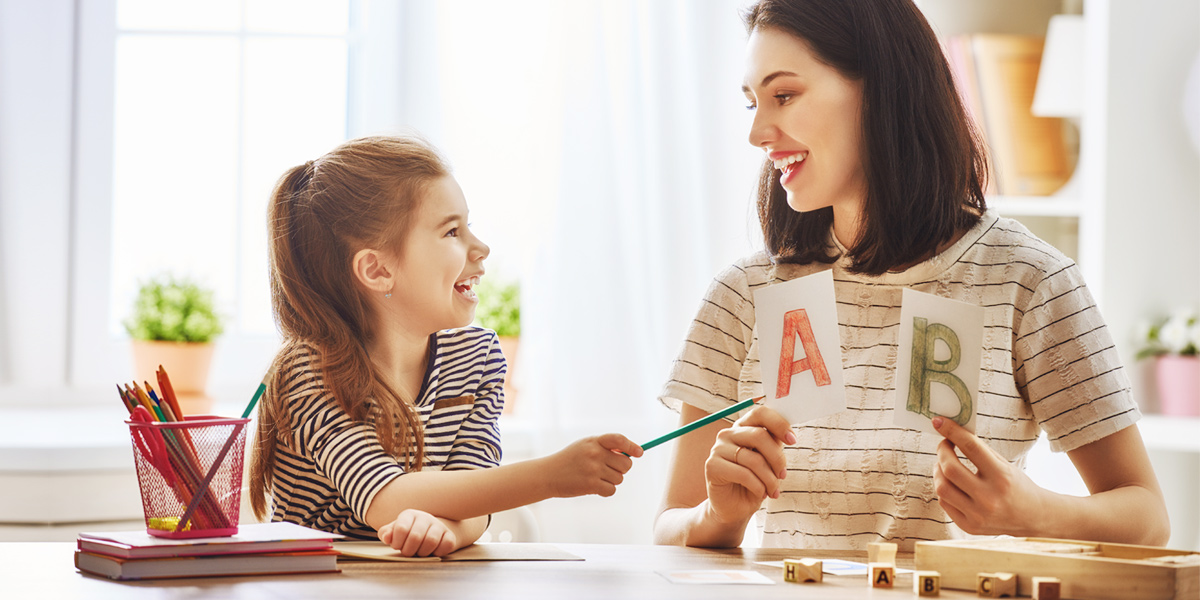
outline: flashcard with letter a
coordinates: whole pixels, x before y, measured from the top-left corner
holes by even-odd
[[[792,424],[797,424],[844,410],[846,405],[842,373],[842,359],[832,274],[830,269],[821,272],[759,289],[754,294],[754,298],[765,405],[777,411]]]
[[[970,431],[975,432],[984,324],[984,308],[977,306],[908,289],[903,289],[895,380],[895,424],[936,434],[929,419],[939,415],[955,421]]]

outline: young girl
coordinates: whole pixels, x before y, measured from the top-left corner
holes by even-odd
[[[1164,501],[1135,423],[1139,415],[1112,341],[1074,263],[1019,224],[987,210],[982,192],[986,168],[983,151],[960,102],[937,39],[911,0],[760,0],[745,14],[749,37],[744,90],[755,116],[748,140],[767,154],[757,202],[767,250],[740,261],[715,278],[660,399],[679,410],[684,423],[762,392],[753,291],[830,268],[834,274],[847,410],[793,427],[776,412],[760,406],[738,419],[680,439],[655,533],[658,542],[704,546],[736,546],[756,511],[766,546],[863,550],[868,542],[892,540],[911,552],[915,542],[974,534],[1005,534],[1164,544],[1168,530]],[[982,306],[986,316],[976,435],[941,417],[932,419],[940,437],[896,426],[893,417],[901,292],[905,287]],[[1092,494],[1083,498],[1050,493],[1022,474],[1024,458],[1043,430],[1055,450],[1066,451]]]
[[[272,521],[288,521],[357,538],[378,538],[407,555],[443,555],[474,542],[485,530],[489,514],[549,498],[589,494],[612,495],[641,447],[616,434],[583,439],[548,457],[502,466],[497,420],[502,408],[506,364],[493,331],[470,327],[477,301],[473,288],[479,281],[490,249],[470,232],[464,195],[435,150],[416,138],[371,137],[349,141],[318,159],[290,169],[277,184],[269,208],[272,302],[285,341],[273,363],[274,373],[259,409],[258,443],[253,452],[250,495],[254,513],[261,519],[272,501]]]

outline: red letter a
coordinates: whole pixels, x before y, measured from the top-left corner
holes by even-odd
[[[803,371],[811,370],[817,386],[831,385],[831,380],[818,348],[808,317],[804,309],[798,309],[785,313],[784,321],[782,347],[779,365],[779,374],[776,393],[776,399],[789,395],[792,376]],[[805,354],[804,359],[793,361],[796,336],[800,338]]]

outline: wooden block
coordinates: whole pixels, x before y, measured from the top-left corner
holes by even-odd
[[[895,568],[893,564],[877,563],[869,563],[869,570],[871,587],[878,588],[890,588],[894,587],[895,575]]]
[[[1093,600],[1145,600],[1156,598],[1196,597],[1195,590],[1200,589],[1200,552],[1158,547],[1046,538],[996,538],[988,539],[923,541],[915,543],[915,566],[917,570],[937,570],[941,575],[941,587],[950,590],[976,590],[978,575],[981,571],[1001,570],[1017,574],[1020,579],[1019,592],[1027,596],[1032,593],[1031,577],[1055,577],[1061,580],[1060,596]]]
[[[940,596],[940,583],[941,575],[936,571],[916,571],[914,574],[914,592],[919,596]]]
[[[1016,597],[1016,591],[1017,578],[1015,574],[1000,572],[998,573],[979,573],[977,580],[977,594],[982,597]]]
[[[898,548],[898,544],[884,542],[868,543],[868,563],[878,563],[895,565],[895,560]]]
[[[801,559],[786,559],[783,561],[784,565],[784,581],[795,583],[814,582],[821,583],[823,580],[823,561],[809,558]]]
[[[1038,577],[1036,576],[1032,578],[1032,598],[1035,600],[1059,600],[1061,592],[1061,579],[1054,577]]]

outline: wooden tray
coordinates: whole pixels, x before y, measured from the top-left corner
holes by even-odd
[[[1194,600],[1200,596],[1200,553],[1145,546],[1044,538],[997,538],[991,539],[917,542],[915,552],[916,569],[940,571],[942,588],[975,590],[979,572],[1009,572],[1017,575],[1018,595],[1030,595],[1032,579],[1035,575],[1061,578],[1061,597],[1106,600],[1141,599]]]

